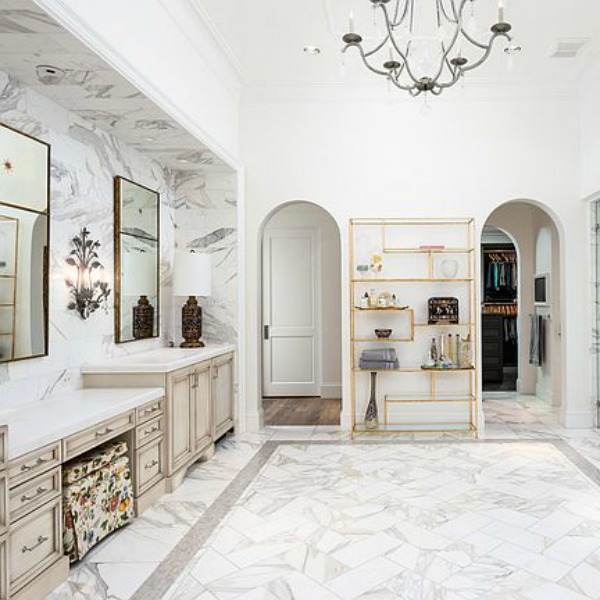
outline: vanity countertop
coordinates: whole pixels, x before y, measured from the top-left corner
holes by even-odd
[[[216,344],[197,349],[175,348],[162,348],[136,354],[120,356],[105,362],[84,364],[81,368],[82,374],[133,373],[167,373],[207,360],[211,359],[236,350],[236,346],[232,344]]]
[[[78,432],[103,421],[162,397],[165,393],[162,388],[132,388],[128,389],[85,389],[70,391],[58,394],[45,401],[24,404],[21,408],[0,411],[0,425],[8,425],[8,458],[11,460]]]

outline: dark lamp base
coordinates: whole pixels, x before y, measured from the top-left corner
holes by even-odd
[[[202,310],[197,301],[196,296],[190,296],[182,308],[182,335],[184,340],[180,345],[181,348],[199,348],[204,347],[204,343],[200,339],[202,335]]]

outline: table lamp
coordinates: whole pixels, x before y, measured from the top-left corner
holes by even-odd
[[[157,261],[156,254],[148,252],[132,251],[124,255],[124,267],[121,280],[124,284],[123,292],[125,296],[138,297],[137,305],[133,306],[133,314],[132,331],[134,339],[141,339],[153,337],[154,333],[154,308],[147,297],[156,294],[157,280]]]
[[[212,267],[210,254],[191,252],[176,253],[174,270],[173,291],[174,296],[188,296],[188,300],[182,308],[182,335],[184,340],[179,347],[186,348],[195,348],[204,347],[204,343],[200,339],[202,335],[202,309],[199,305],[196,296],[210,296],[211,292]]]

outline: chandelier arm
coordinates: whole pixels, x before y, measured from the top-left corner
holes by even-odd
[[[401,50],[392,34],[392,27],[388,17],[387,8],[382,3],[381,7],[384,12],[388,33],[389,39],[391,43],[400,56],[403,62],[406,66],[406,71],[409,76],[415,84],[419,81],[413,74],[408,62],[407,57]]]
[[[361,57],[366,67],[373,72],[377,74],[382,76],[389,77],[389,71],[382,71],[374,67],[368,62],[361,44],[357,43],[351,43],[346,47],[354,46],[358,48]]]
[[[445,6],[443,0],[438,0],[438,4],[440,9],[441,9],[441,12],[446,20],[446,21],[451,22],[455,22],[454,19],[453,19],[449,16]]]
[[[503,37],[510,41],[511,37],[505,33],[494,33],[491,38],[488,48],[480,59],[474,63],[464,66],[460,69],[464,72],[467,72],[476,68],[483,64],[489,57],[493,48],[494,43],[497,38]]]
[[[461,32],[468,41],[472,44],[484,50],[487,50],[488,46],[486,44],[479,42],[476,40],[461,26]]]
[[[369,57],[374,54],[381,50],[385,45],[387,42],[390,36],[386,36],[383,41],[371,50],[369,51],[365,51],[365,57]]]
[[[410,86],[404,85],[400,83],[393,78],[390,77],[389,80],[394,86],[404,91],[408,92],[412,95],[414,95],[412,91],[416,89],[414,86]]]
[[[458,25],[455,29],[452,39],[447,48],[448,49],[444,49],[444,45],[442,41],[443,54],[441,62],[438,70],[436,74],[432,79],[435,83],[439,79],[442,74],[445,62],[446,62],[450,53],[455,45],[461,30],[462,14],[465,5],[467,0],[461,0],[460,8],[460,12],[458,14]],[[454,1],[452,0],[452,5],[454,10]]]
[[[399,19],[400,11],[400,7],[402,0],[397,0],[395,9],[394,13],[393,22],[394,26],[397,26],[403,23],[407,15],[408,11],[409,4],[409,0],[404,0],[404,7],[402,10],[402,15]]]

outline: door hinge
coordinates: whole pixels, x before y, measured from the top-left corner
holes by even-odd
[[[270,329],[269,325],[264,325],[264,338],[265,340],[269,340],[270,338]]]

